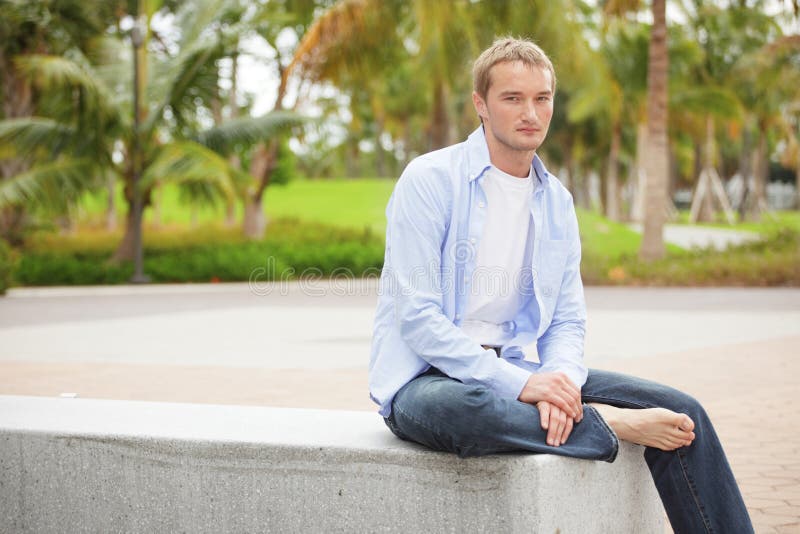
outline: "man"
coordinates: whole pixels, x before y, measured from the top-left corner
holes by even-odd
[[[482,124],[465,142],[418,157],[409,164],[398,182],[387,209],[386,252],[370,362],[370,392],[391,431],[399,437],[465,457],[520,450],[613,462],[621,439],[646,446],[645,457],[675,532],[752,532],[749,517],[723,451],[706,413],[694,399],[674,389],[632,377],[596,370],[587,370],[582,361],[586,311],[579,269],[581,249],[572,197],[554,176],[550,175],[535,153],[545,138],[552,115],[556,80],[552,64],[541,49],[529,41],[502,38],[481,54],[475,63],[473,103]],[[538,354],[525,359],[532,347]]]

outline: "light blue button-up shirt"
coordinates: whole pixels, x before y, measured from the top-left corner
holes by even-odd
[[[385,418],[391,411],[391,400],[403,385],[432,366],[463,383],[484,385],[504,397],[516,399],[532,373],[562,371],[580,388],[588,375],[583,362],[586,311],[580,272],[581,245],[572,197],[562,184],[547,172],[537,155],[531,164],[538,179],[529,201],[533,229],[529,234],[530,277],[523,304],[513,321],[502,324],[515,334],[501,349],[500,358],[494,351],[484,349],[459,328],[470,296],[476,257],[488,205],[482,186],[485,171],[490,167],[490,158],[482,127],[477,128],[466,141],[419,157],[409,163],[396,185],[387,208],[386,248],[375,321],[369,371],[370,394]],[[522,348],[535,345],[538,361],[526,359]]]

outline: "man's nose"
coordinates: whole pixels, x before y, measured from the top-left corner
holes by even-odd
[[[537,112],[535,102],[531,100],[526,100],[523,109],[523,115],[525,119],[529,120],[533,120],[537,119]]]

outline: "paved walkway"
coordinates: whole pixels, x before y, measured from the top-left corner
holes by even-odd
[[[376,293],[373,283],[307,284],[250,286],[246,284],[14,290],[0,301],[0,394],[52,395],[75,394],[83,397],[374,410],[366,392],[366,363]],[[800,408],[794,401],[800,367],[800,289],[667,289],[587,288],[590,321],[586,357],[588,365],[626,372],[672,384],[700,398],[713,418],[759,532],[800,532],[800,441],[795,433],[800,423]]]

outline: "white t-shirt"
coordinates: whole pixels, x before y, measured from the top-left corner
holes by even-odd
[[[508,174],[492,166],[485,173],[482,185],[487,201],[483,233],[477,248],[476,267],[471,281],[464,319],[461,325],[463,331],[481,345],[502,346],[513,337],[514,333],[507,325],[517,314],[524,298],[521,284],[526,278],[522,274],[531,253],[527,249],[528,237],[532,227],[530,201],[533,191],[533,177],[520,178]]]

